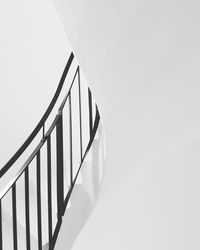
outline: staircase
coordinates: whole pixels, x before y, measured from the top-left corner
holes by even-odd
[[[93,209],[103,175],[103,132],[98,109],[94,101],[90,90],[86,84],[82,80],[80,67],[75,60],[73,53],[71,53],[54,96],[45,113],[31,134],[20,148],[0,171],[1,190],[0,195],[0,250],[23,250],[36,249],[40,250],[51,249],[61,249],[59,236],[68,237],[68,245],[63,249],[71,249],[73,242]],[[67,93],[63,93],[64,85],[68,85]],[[81,210],[84,206],[85,210]]]

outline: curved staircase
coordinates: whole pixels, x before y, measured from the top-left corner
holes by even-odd
[[[45,113],[33,131],[24,143],[8,162],[0,169],[0,184],[1,188],[0,197],[0,250],[59,249],[71,249],[74,241],[90,214],[94,207],[100,185],[103,177],[104,153],[104,139],[102,125],[100,121],[100,115],[96,104],[89,88],[82,79],[81,70],[74,57],[74,53],[71,53],[54,96]],[[61,237],[67,238],[68,245],[63,247]],[[68,86],[66,93],[63,93],[64,85]]]

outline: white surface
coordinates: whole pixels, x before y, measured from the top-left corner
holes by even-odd
[[[199,148],[200,128],[199,109],[200,105],[199,64],[200,53],[199,44],[200,31],[199,30],[199,1],[146,1],[111,0],[105,1],[74,1],[54,0],[61,16],[66,30],[81,65],[85,71],[101,111],[107,139],[107,173],[104,185],[104,193],[113,187],[101,203],[77,241],[74,249],[128,249],[192,249],[199,249],[200,222],[199,217]],[[1,85],[0,99],[1,107],[1,166],[11,156],[27,136],[43,113],[56,87],[68,55],[62,58],[65,45],[65,36],[57,19],[51,19],[52,11],[48,1],[5,1],[0,3],[1,33],[0,47]],[[35,83],[46,95],[37,96],[37,104],[42,102],[41,106],[36,104]],[[20,127],[20,117],[26,117],[27,126]],[[114,184],[126,173],[129,174],[114,189]],[[5,143],[9,138],[13,138],[12,144]],[[27,93],[22,100],[20,92]],[[119,201],[121,192],[126,196]],[[49,65],[44,73],[45,63]],[[27,101],[30,105],[28,110]]]
[[[200,249],[199,237],[200,231],[200,217],[199,213],[200,205],[199,197],[200,153],[200,141],[187,145],[183,145],[180,149],[160,155],[153,156],[145,160],[133,168],[112,190],[102,199],[91,218],[82,231],[78,239],[75,243],[73,250],[86,249],[92,249],[99,250],[103,249],[128,250],[136,249],[141,250],[145,249],[168,250],[177,250]]]
[[[46,110],[54,94],[59,82],[62,73],[71,51],[65,35],[59,20],[56,15],[54,9],[48,0],[27,0],[21,0],[17,1],[9,0],[0,2],[0,31],[1,29],[0,42],[0,112],[1,121],[0,128],[0,150],[1,148],[0,166],[3,166],[21,145],[34,128]]]
[[[108,178],[105,185],[110,186],[121,176],[122,170],[129,169],[136,163],[158,148],[165,146],[170,138],[189,131],[199,124],[199,100],[200,92],[199,81],[200,77],[199,70],[200,53],[199,44],[200,33],[198,26],[200,20],[199,13],[200,5],[198,1],[159,1],[155,0],[150,2],[145,0],[133,1],[112,0],[106,1],[84,1],[76,0],[72,2],[61,0],[53,0],[62,20],[65,30],[90,83],[101,112],[107,138],[108,162]]]
[[[200,75],[199,66],[200,62],[199,29],[200,18],[199,14],[200,6],[199,1],[177,1],[140,0],[136,1],[122,0],[95,1],[79,0],[72,1],[54,0],[55,5],[61,18],[72,45],[90,83],[100,109],[106,134],[107,148],[107,171],[102,194],[113,188],[110,194],[101,203],[77,241],[74,249],[96,249],[173,249],[199,249],[200,222],[199,217],[199,204],[198,200],[200,185],[197,179],[199,175],[199,149],[193,148],[193,143],[199,145],[200,133],[200,118],[199,114],[200,100]],[[126,173],[128,174],[127,181],[114,186]],[[126,197],[121,199],[122,190]],[[155,163],[151,162],[150,158],[155,158]],[[179,153],[172,155],[170,151]]]
[[[101,188],[105,167],[104,161],[105,157],[104,153],[104,134],[102,129],[102,125],[100,122],[98,130],[90,150],[87,155],[79,173],[79,177],[81,177],[82,181],[81,183],[77,180],[70,197],[70,207],[68,206],[66,210],[64,215],[62,224],[55,247],[55,250],[59,250],[63,249],[70,250],[79,234],[84,227],[88,220],[97,203],[99,192]]]
[[[3,208],[2,212],[2,216],[3,234],[3,249],[13,249],[13,237],[12,233],[13,229],[13,223],[12,218],[9,213],[5,210]],[[18,248],[21,250],[26,250],[26,231],[24,227],[22,225],[18,224],[17,226],[18,242]],[[36,250],[38,246],[36,239],[30,235],[30,237],[31,249]]]

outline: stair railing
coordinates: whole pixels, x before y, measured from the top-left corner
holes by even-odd
[[[83,103],[81,103],[87,99],[82,100],[80,76],[80,69],[78,65],[67,94],[64,98],[52,123],[46,133],[44,127],[47,120],[59,97],[64,83],[74,57],[73,53],[71,53],[54,96],[48,108],[36,127],[27,139],[19,149],[0,171],[0,178],[2,178],[5,174],[21,156],[41,130],[43,131],[43,135],[42,139],[23,165],[9,182],[7,186],[0,192],[0,250],[4,250],[3,237],[3,211],[2,200],[10,193],[11,195],[12,227],[13,249],[15,250],[19,249],[18,236],[18,217],[17,202],[18,202],[16,189],[17,189],[18,182],[23,180],[25,217],[25,231],[26,245],[25,249],[31,249],[31,230],[30,228],[31,220],[37,220],[37,245],[39,250],[42,250],[44,244],[48,243],[49,249],[54,249],[57,237],[62,223],[62,219],[68,204],[73,189],[78,177],[82,165],[95,137],[99,125],[100,117],[97,105],[93,103],[91,92],[89,87],[87,91],[88,123],[89,136],[88,141],[85,147],[83,147],[83,133],[85,133],[82,123],[85,115],[82,112],[82,107]],[[72,99],[73,97],[72,92],[75,85],[75,79],[78,78],[77,85],[78,83],[78,94],[76,98],[78,98],[79,128],[79,148],[80,154],[79,165],[75,167],[73,163],[73,152],[78,149],[73,147],[73,129],[74,127],[72,123],[73,115]],[[41,150],[46,146],[47,171],[46,169],[47,198],[48,236],[48,242],[43,241],[43,220],[41,195],[43,186],[42,183],[44,181],[41,175],[42,166],[41,155]],[[33,161],[35,161],[36,183],[36,196],[37,218],[30,218],[30,168]],[[66,153],[64,150],[64,137],[63,132],[69,128],[69,135],[67,139],[69,142],[69,151],[70,165],[68,171],[70,178],[69,184],[67,184],[65,179],[66,170],[64,164],[64,156]],[[56,194],[57,219],[55,223],[53,221],[53,200],[52,196],[53,190]],[[65,128],[63,113],[66,107],[68,107],[69,121],[69,127]],[[53,167],[56,168],[56,185],[52,186],[52,175]],[[52,163],[52,149],[53,145],[56,149],[55,157],[56,159],[56,166]],[[55,145],[52,144],[52,134],[55,133]],[[65,195],[64,186],[69,185],[69,187]],[[93,120],[94,113],[95,115]]]

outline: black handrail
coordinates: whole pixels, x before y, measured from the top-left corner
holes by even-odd
[[[61,218],[64,214],[71,196],[73,190],[77,180],[79,174],[83,163],[91,147],[93,141],[97,132],[100,120],[100,116],[99,111],[97,105],[96,106],[96,113],[93,127],[92,127],[90,132],[91,132],[90,138],[86,148],[83,156],[82,156],[80,164],[76,174],[72,182],[68,192],[65,199],[63,200],[63,204],[64,205],[60,206],[61,212]],[[55,246],[59,231],[62,223],[62,219],[58,221],[50,246],[49,250],[53,250]],[[91,117],[91,112],[90,115]]]
[[[51,112],[54,107],[57,100],[61,91],[67,74],[69,70],[71,64],[73,60],[74,56],[73,52],[72,51],[69,58],[62,75],[57,89],[54,96],[45,113],[33,131],[22,145],[17,151],[10,159],[0,170],[0,178],[4,175],[17,160],[23,153],[33,140],[36,136],[42,127],[44,127],[44,125]]]
[[[46,164],[47,172],[47,201],[48,207],[47,211],[48,215],[48,236],[49,250],[53,250],[55,245],[62,222],[62,218],[66,209],[83,163],[91,147],[98,129],[100,120],[100,116],[97,105],[95,103],[95,110],[94,121],[93,118],[93,101],[90,89],[87,87],[88,92],[87,94],[88,100],[84,98],[84,105],[88,105],[88,115],[82,116],[82,105],[80,75],[80,70],[78,65],[70,87],[60,106],[54,119],[46,133],[45,134],[44,127],[45,123],[55,104],[59,96],[67,74],[74,57],[72,52],[63,73],[58,87],[54,96],[46,112],[34,130],[22,146],[4,167],[1,171],[2,176],[20,156],[26,149],[41,129],[43,129],[43,136],[41,140],[25,162],[10,181],[0,194],[0,250],[3,249],[2,240],[2,228],[3,224],[2,215],[2,201],[8,192],[12,190],[12,208],[13,230],[13,246],[14,250],[18,250],[17,221],[17,202],[18,202],[16,190],[18,179],[24,175],[24,179],[25,225],[26,244],[27,250],[29,250],[31,246],[30,208],[29,185],[29,167],[33,160],[36,160],[35,164],[36,170],[36,182],[37,226],[37,239],[38,249],[42,249],[43,242],[42,231],[42,221],[41,184],[45,183],[41,177],[41,163],[42,149],[46,143],[47,149],[46,153],[47,165]],[[72,126],[72,108],[73,104],[71,101],[74,83],[77,75],[78,75],[78,92],[76,98],[78,98],[79,105],[78,106],[79,122],[77,123],[79,130],[80,153],[79,162],[74,164],[72,157],[72,151],[79,150],[78,148],[73,146],[73,130],[75,129],[75,125]],[[64,137],[64,123],[63,118],[66,114],[66,110],[69,110],[69,127],[70,133],[67,138],[70,142],[70,151],[69,155],[70,161],[69,168],[70,172],[69,173],[70,179],[69,188],[66,195],[65,183],[67,184],[64,174]],[[88,125],[83,132],[89,129],[89,137],[83,153],[82,123],[82,119],[88,120]],[[56,194],[57,198],[54,204],[57,206],[57,217],[54,229],[52,217],[53,213],[52,206],[52,188]],[[56,164],[51,165],[51,155],[53,152],[51,149],[51,137],[55,131],[55,142],[56,150],[55,154],[56,160]],[[56,187],[53,188],[51,174],[53,167],[56,172]],[[69,105],[67,109],[67,100]]]

